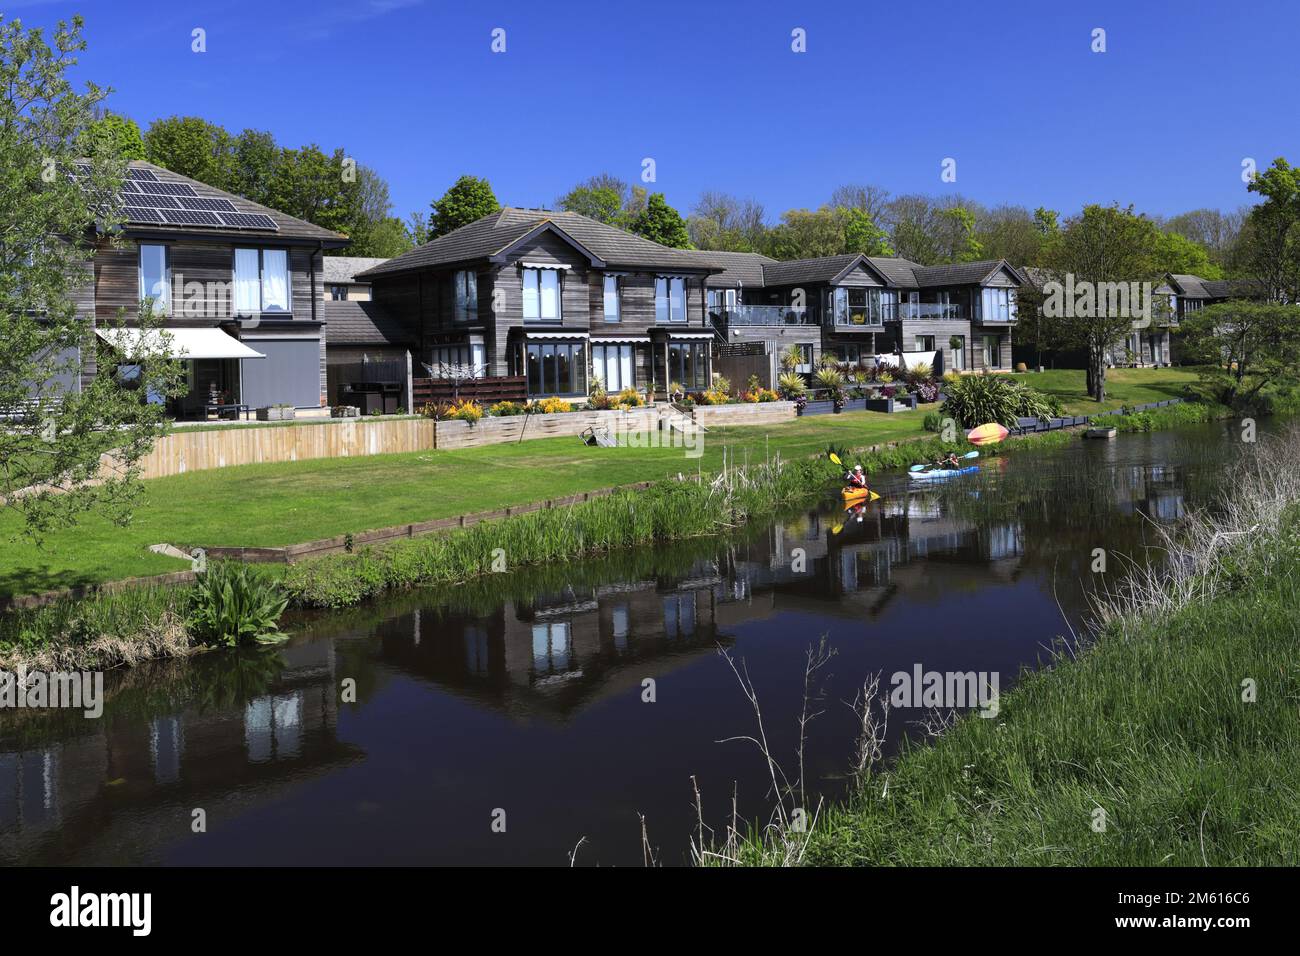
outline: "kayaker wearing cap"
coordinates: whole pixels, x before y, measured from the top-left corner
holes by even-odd
[[[846,475],[846,480],[851,488],[867,489],[867,485],[864,472],[862,466],[859,464],[854,466],[854,469]]]
[[[932,467],[939,469],[958,469],[962,466],[954,451],[950,452],[947,456],[937,460]]]

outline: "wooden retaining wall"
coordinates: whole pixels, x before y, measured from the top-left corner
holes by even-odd
[[[731,405],[709,406],[697,406],[691,409],[691,415],[694,420],[707,428],[716,425],[741,426],[750,426],[782,423],[794,419],[796,415],[795,404],[789,400],[763,403],[744,403]]]
[[[644,407],[625,411],[579,411],[564,413],[509,416],[498,418],[484,418],[473,424],[462,421],[441,421],[437,423],[436,448],[443,449],[473,447],[551,437],[578,436],[587,428],[604,429],[614,432],[647,432],[657,430],[661,412],[657,407]]]
[[[315,424],[278,427],[241,427],[222,429],[194,429],[178,430],[159,440],[141,463],[144,478],[166,477],[196,471],[250,464],[411,452],[434,449],[436,441],[434,420],[412,419],[339,419]]]

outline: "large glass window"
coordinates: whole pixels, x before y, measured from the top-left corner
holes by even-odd
[[[139,250],[140,300],[152,299],[154,312],[159,315],[171,313],[171,278],[167,247],[163,245],[141,244]]]
[[[985,368],[996,368],[1000,367],[1000,360],[1001,354],[999,336],[993,335],[983,336],[983,357]]]
[[[287,251],[272,249],[236,249],[234,264],[234,304],[236,314],[245,315],[272,312],[291,312],[290,282]]]
[[[487,369],[485,346],[479,342],[439,346],[431,348],[429,364],[434,378],[445,378],[462,377],[467,374],[473,377],[485,376]]]
[[[634,346],[627,344],[619,345],[592,345],[592,374],[594,378],[599,378],[608,392],[616,392],[628,387],[635,387],[634,374]]]
[[[454,293],[454,319],[458,322],[474,321],[477,317],[477,274],[469,269],[455,272],[453,277]]]
[[[560,342],[554,343],[530,342],[525,345],[525,373],[527,377],[527,386],[529,395],[568,395],[585,394],[587,390],[586,373],[586,348],[584,342]]]
[[[981,320],[985,322],[1009,322],[1015,319],[1015,296],[1012,290],[1001,288],[983,288],[981,296]]]
[[[673,322],[683,322],[687,320],[686,307],[685,279],[680,277],[660,276],[655,279],[655,306],[656,322],[662,323]]]
[[[705,389],[710,385],[709,366],[709,345],[704,343],[670,342],[667,347],[667,369],[662,369],[663,351],[656,346],[656,377],[661,387],[676,384],[689,391]]]
[[[523,272],[523,317],[525,321],[554,322],[562,321],[560,270],[527,268]]]
[[[603,281],[603,313],[605,322],[619,322],[621,317],[620,306],[620,299],[619,276],[605,275]]]

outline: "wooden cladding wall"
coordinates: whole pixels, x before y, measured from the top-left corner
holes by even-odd
[[[363,419],[341,419],[326,422],[278,427],[245,427],[222,429],[196,429],[178,430],[160,440],[142,462],[143,478],[165,477],[196,471],[252,464],[423,451],[433,449],[436,442],[434,421],[421,419],[370,421]]]
[[[175,318],[221,321],[235,318],[233,303],[234,248],[255,248],[259,245],[251,236],[248,242],[232,243],[166,242],[169,252],[172,283],[172,313]],[[137,314],[140,302],[139,250],[135,241],[125,241],[101,247],[95,260],[95,313],[99,320],[114,318],[123,309],[128,319]],[[312,319],[312,267],[315,260],[316,314],[320,318],[320,304],[323,300],[322,257],[310,249],[290,248],[289,255],[292,315],[298,319]]]

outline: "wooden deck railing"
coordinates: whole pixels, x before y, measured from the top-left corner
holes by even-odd
[[[527,398],[527,384],[525,376],[498,376],[463,381],[456,385],[452,380],[442,379],[419,378],[413,379],[414,404],[416,409],[429,402],[451,402],[456,398],[473,400],[481,404],[491,404],[502,401],[524,402]]]

